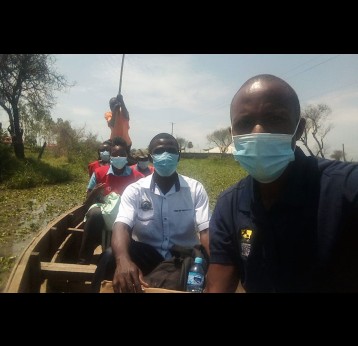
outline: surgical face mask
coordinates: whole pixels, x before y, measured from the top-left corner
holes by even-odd
[[[110,158],[110,154],[109,151],[102,151],[104,152],[100,152],[100,156],[101,160],[105,162],[109,162]]]
[[[149,162],[150,161],[138,161],[138,163],[137,164],[139,169],[144,170],[148,168]]]
[[[154,168],[159,175],[163,177],[171,176],[176,170],[178,163],[179,155],[177,154],[173,154],[166,152],[165,152],[161,154],[156,154],[152,155]]]
[[[110,161],[113,166],[118,169],[122,169],[127,163],[127,157],[111,157]]]
[[[292,150],[292,140],[296,133],[299,121],[293,135],[289,134],[261,133],[255,133],[233,136],[234,145],[236,150],[233,151],[233,156],[241,165],[253,178],[262,183],[269,183],[274,181],[280,177],[290,162],[295,160],[293,148]]]

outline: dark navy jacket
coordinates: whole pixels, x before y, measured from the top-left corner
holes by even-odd
[[[210,263],[233,264],[238,266],[242,283],[247,292],[303,292],[307,291],[320,292],[358,292],[358,165],[354,164],[305,156],[300,148],[296,148],[294,161],[289,164],[287,187],[280,200],[268,211],[263,207],[257,194],[256,183],[250,175],[222,193],[219,197],[210,222]]]

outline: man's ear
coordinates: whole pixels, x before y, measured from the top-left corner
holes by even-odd
[[[181,155],[181,150],[179,150],[178,153],[179,157],[178,158],[178,163],[180,161]]]

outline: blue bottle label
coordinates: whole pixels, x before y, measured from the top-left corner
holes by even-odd
[[[204,278],[205,277],[201,274],[196,272],[189,272],[188,277],[187,283],[188,285],[192,285],[201,286],[203,282]]]

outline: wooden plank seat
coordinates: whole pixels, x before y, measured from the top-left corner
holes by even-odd
[[[70,227],[66,229],[70,232],[76,232],[83,233],[84,231],[84,229],[82,228],[74,228]]]
[[[68,263],[41,262],[40,261],[41,275],[43,279],[48,279],[57,281],[58,280],[81,281],[92,281],[93,276],[95,272],[97,266],[92,264],[88,265],[84,265]]]

